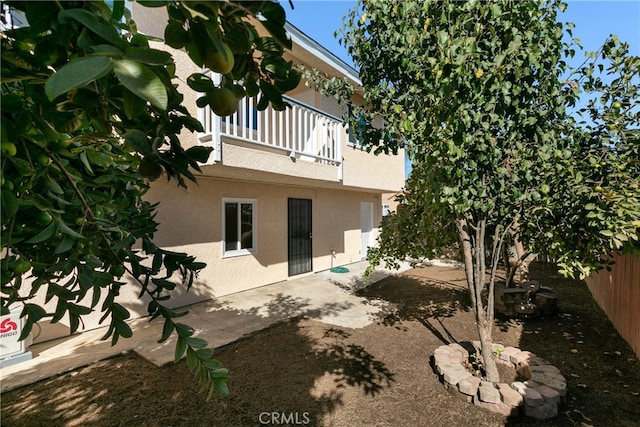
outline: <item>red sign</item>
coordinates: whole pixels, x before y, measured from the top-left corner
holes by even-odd
[[[0,333],[4,334],[8,332],[15,331],[18,329],[18,324],[17,326],[16,322],[12,321],[11,318],[6,318],[0,322]]]

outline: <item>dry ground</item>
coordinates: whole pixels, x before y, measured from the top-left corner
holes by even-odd
[[[461,281],[451,281],[445,268],[421,268],[382,281],[362,291],[361,295],[394,303],[399,308],[376,323],[361,329],[338,328],[308,319],[299,318],[280,323],[218,350],[217,355],[231,371],[230,397],[206,402],[184,362],[158,368],[132,353],[94,364],[83,369],[2,394],[2,426],[230,426],[283,425],[346,426],[640,426],[640,362],[594,302],[584,282],[560,279],[548,266],[538,265],[533,274],[544,284],[553,286],[559,296],[559,316],[522,321],[500,319],[493,334],[496,341],[531,351],[547,359],[561,370],[568,380],[568,399],[557,418],[544,422],[521,418],[508,419],[459,401],[447,393],[430,366],[430,355],[440,344],[477,338],[468,296]]]

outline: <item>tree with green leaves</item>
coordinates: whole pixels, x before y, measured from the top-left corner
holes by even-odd
[[[576,68],[567,79],[572,91],[579,95],[581,100],[574,115],[577,121],[568,126],[564,134],[569,142],[570,158],[554,153],[556,172],[547,177],[548,185],[553,191],[528,211],[528,215],[521,228],[521,234],[528,243],[531,251],[550,254],[556,260],[563,275],[582,279],[594,272],[611,264],[613,253],[640,253],[640,57],[630,55],[628,44],[620,42],[616,36],[611,36],[598,51],[588,53],[585,63]]]
[[[301,74],[281,56],[292,44],[284,29],[285,11],[277,2],[214,2],[140,1],[141,6],[166,9],[167,22],[164,35],[166,44],[175,49],[185,49],[192,61],[204,71],[179,79],[171,50],[151,47],[156,39],[139,32],[123,0],[110,2],[80,1],[58,2],[3,2],[2,58],[1,199],[2,248],[1,273],[2,311],[21,303],[24,326],[21,339],[27,337],[34,323],[49,319],[53,324],[68,315],[72,334],[78,329],[84,315],[98,310],[109,326],[104,338],[116,343],[120,337],[130,338],[132,331],[127,323],[130,313],[117,299],[123,287],[137,286],[141,298],[147,298],[150,319],[164,318],[162,341],[177,332],[176,361],[185,356],[209,393],[227,394],[227,373],[204,340],[194,337],[194,329],[178,321],[181,314],[166,305],[175,287],[191,288],[195,276],[205,265],[188,254],[165,250],[153,244],[156,206],[143,199],[151,182],[163,175],[181,186],[196,179],[194,173],[210,154],[211,148],[196,146],[184,149],[179,133],[202,131],[202,125],[189,113],[195,108],[184,104],[180,86],[185,79],[190,88],[202,93],[197,106],[209,105],[220,115],[231,114],[242,96],[258,97],[257,108],[286,108],[281,94],[297,86]],[[55,309],[49,313],[32,299],[42,293]],[[222,74],[221,82],[215,83],[205,69]],[[254,25],[262,25],[269,35],[261,36]]]
[[[593,74],[582,82],[573,81],[565,59],[573,54],[574,47],[562,40],[571,27],[558,22],[558,12],[567,6],[558,0],[528,2],[508,1],[487,2],[475,1],[397,1],[383,2],[362,0],[345,20],[341,38],[360,71],[364,105],[352,107],[350,126],[366,149],[376,152],[394,152],[405,146],[414,167],[404,198],[405,204],[389,222],[396,227],[393,231],[382,230],[380,248],[369,253],[373,264],[416,256],[429,256],[457,236],[462,255],[488,380],[498,381],[498,373],[492,355],[493,293],[502,246],[511,236],[521,239],[532,252],[546,247],[552,255],[558,255],[566,272],[583,272],[597,258],[600,263],[603,251],[586,258],[585,241],[592,250],[603,242],[590,240],[594,232],[605,239],[612,233],[619,242],[637,239],[638,204],[630,205],[637,196],[637,128],[631,140],[624,134],[606,141],[592,129],[581,127],[567,112],[575,104],[582,90],[592,90],[599,84]],[[612,71],[630,73],[618,81],[621,90],[601,99],[614,108],[637,124],[637,104],[631,83],[637,76],[637,60],[623,61],[618,49]],[[607,161],[620,172],[620,181],[608,181],[617,188],[625,181],[630,191],[603,199],[592,183],[609,178],[579,171],[592,154],[608,149]],[[620,216],[614,221],[608,216],[615,206],[605,204],[617,197],[625,198]],[[589,198],[597,199],[596,207],[582,205]],[[409,226],[412,218],[419,232]],[[621,141],[620,149],[609,145]],[[600,90],[609,88],[600,81]]]

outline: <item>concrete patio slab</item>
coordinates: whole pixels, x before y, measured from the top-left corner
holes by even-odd
[[[355,291],[389,276],[410,269],[406,263],[397,271],[379,269],[366,281],[363,276],[368,264],[363,261],[345,266],[350,270],[345,273],[334,273],[329,270],[222,297],[185,307],[190,312],[179,321],[195,328],[195,336],[206,339],[211,347],[218,348],[287,318],[303,316],[333,325],[351,328],[362,328],[376,321],[388,310],[394,309],[383,302],[370,301],[354,295]],[[31,346],[29,350],[33,353],[34,359],[0,368],[0,388],[3,392],[85,366],[95,362],[133,350],[141,356],[159,366],[174,361],[175,336],[162,343],[157,342],[162,332],[163,321],[159,318],[150,323],[146,317],[129,322],[134,332],[131,339],[120,339],[116,346],[111,346],[111,342],[102,340],[107,327],[84,332],[73,336]]]

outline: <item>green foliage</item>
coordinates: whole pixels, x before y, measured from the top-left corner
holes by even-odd
[[[258,110],[265,110],[270,103],[276,111],[285,109],[287,104],[282,97],[282,93],[294,89],[300,81],[300,74],[293,66],[292,61],[285,61],[282,56],[285,49],[291,49],[291,42],[284,29],[285,11],[279,4],[272,2],[220,2],[180,2],[169,6],[169,21],[165,31],[165,39],[170,46],[177,49],[184,48],[194,63],[224,75],[219,87],[231,90],[238,97],[259,95],[257,105]],[[210,78],[206,75],[198,73],[189,78],[188,83],[192,89],[203,92],[198,101],[199,107],[209,104],[216,113],[220,110],[214,100],[216,88],[211,86],[203,88],[202,81]],[[253,25],[244,19],[247,15],[254,16],[261,15],[260,24],[268,30],[269,36],[261,36]],[[256,61],[255,56],[260,56],[260,62]]]
[[[384,263],[387,268],[399,268],[398,260],[403,260],[408,257],[413,260],[418,260],[425,257],[432,259],[442,255],[459,258],[459,249],[457,233],[451,217],[438,200],[440,196],[428,182],[432,181],[431,171],[418,164],[413,169],[407,181],[406,189],[395,198],[399,203],[397,210],[384,217],[377,246],[370,248],[367,254],[367,258],[372,267]]]
[[[605,42],[600,51],[589,55],[590,59],[572,74],[571,86],[588,99],[577,115],[583,120],[572,130],[570,151],[554,154],[556,173],[549,176],[549,186],[554,189],[543,205],[531,210],[531,216],[523,225],[522,231],[535,246],[534,250],[543,251],[557,258],[563,274],[582,278],[610,263],[609,254],[619,251],[638,252],[640,231],[640,109],[638,102],[640,98],[640,58],[628,55],[628,44],[619,42],[614,35]],[[545,230],[540,230],[540,224],[546,224]]]
[[[173,332],[178,333],[177,361],[186,353],[189,365],[209,391],[226,394],[226,372],[203,341],[192,336],[193,330],[173,320],[182,315],[164,306],[175,286],[191,287],[195,276],[205,265],[187,254],[164,250],[153,243],[156,206],[143,199],[151,181],[163,174],[185,187],[186,180],[195,181],[194,173],[209,156],[211,149],[197,146],[184,149],[178,136],[183,132],[203,131],[200,123],[191,116],[179,92],[172,53],[150,48],[150,38],[138,32],[123,1],[106,2],[2,2],[14,12],[24,14],[28,24],[17,29],[6,26],[1,35],[2,63],[2,183],[1,214],[2,236],[1,285],[3,313],[16,303],[23,304],[24,329],[21,339],[27,336],[35,322],[48,319],[54,323],[68,315],[72,334],[80,327],[82,316],[98,310],[110,324],[104,339],[111,338],[113,344],[133,334],[127,323],[130,313],[116,301],[122,287],[138,286],[140,296],[150,299],[148,310],[151,318],[164,317],[163,341]],[[285,108],[281,93],[296,86],[301,76],[281,55],[291,44],[284,31],[284,11],[279,4],[268,2],[198,2],[142,1],[142,6],[166,8],[169,18],[165,33],[166,43],[177,49],[184,47],[197,65],[215,65],[205,56],[214,50],[222,61],[233,62],[231,70],[224,73],[220,86],[233,88],[236,96],[260,96],[259,105]],[[202,73],[187,80],[190,86],[206,87],[205,92],[216,88],[209,75]],[[56,308],[52,313],[29,301],[41,291]],[[259,15],[270,36],[260,36],[247,18]]]
[[[355,89],[352,83],[345,77],[332,77],[315,69],[308,69],[302,65],[298,65],[297,67],[305,81],[306,86],[318,91],[326,96],[334,98],[344,103],[350,103],[350,101],[355,92]]]
[[[526,163],[524,149],[552,142],[548,124],[543,127],[539,123],[554,123],[564,118],[559,92],[559,75],[564,71],[560,66],[562,26],[557,24],[554,4],[540,6],[534,2],[519,2],[512,4],[477,2],[365,2],[366,21],[353,14],[343,38],[361,71],[366,109],[358,112],[371,124],[379,114],[384,117],[385,127],[359,126],[360,137],[376,151],[393,151],[404,140],[413,163],[427,163],[439,184],[444,203],[454,212],[486,214],[514,197],[514,189],[535,186],[535,176],[523,169],[522,174],[514,174],[513,162]],[[501,215],[514,215],[504,209]]]
[[[341,37],[361,72],[365,105],[353,107],[352,128],[369,151],[394,152],[403,145],[421,175],[428,171],[429,179],[408,181],[406,191],[440,195],[430,199],[452,223],[456,218],[473,227],[486,220],[488,247],[492,247],[497,229],[499,243],[508,235],[519,234],[529,249],[557,257],[566,274],[583,276],[605,264],[605,253],[631,247],[638,238],[637,168],[638,158],[638,58],[629,57],[625,47],[614,38],[606,42],[602,51],[577,71],[568,69],[565,59],[574,55],[576,47],[562,42],[563,31],[570,33],[571,24],[565,27],[557,19],[557,11],[567,6],[557,1],[529,2],[376,2],[364,0],[346,18]],[[409,241],[414,235],[413,229],[401,240],[397,232],[383,232],[380,251],[393,247],[393,257],[415,256],[415,244],[404,244],[405,253],[397,251],[403,246],[389,242]],[[578,123],[566,110],[585,97],[592,99],[582,113],[592,124]],[[414,223],[422,223],[421,214],[432,215],[413,199]],[[384,126],[373,126],[379,116],[384,118]],[[606,71],[610,78],[602,80],[597,71]]]
[[[564,273],[584,275],[603,264],[604,253],[621,248],[627,241],[638,241],[638,81],[638,58],[627,58],[625,49],[613,40],[606,43],[601,55],[612,62],[607,71],[614,77],[608,84],[594,74],[594,62],[578,70],[579,82],[565,78],[571,71],[564,60],[575,53],[574,46],[563,42],[565,25],[558,21],[558,11],[567,6],[558,0],[530,1],[387,1],[362,0],[344,21],[342,39],[360,72],[364,104],[352,107],[351,128],[362,145],[375,153],[394,153],[405,147],[418,175],[407,183],[408,198],[387,226],[397,227],[382,232],[380,248],[371,252],[370,260],[375,263],[414,256],[421,251],[428,257],[443,234],[455,224],[465,262],[466,274],[484,357],[489,362],[493,307],[493,290],[498,262],[505,239],[517,235],[529,248],[558,256]],[[582,127],[568,113],[568,107],[575,106],[583,91],[600,93],[583,112],[596,124]],[[487,374],[491,380],[498,378],[497,369],[487,365]],[[489,274],[488,298],[482,297]],[[603,167],[595,171],[594,163]]]

